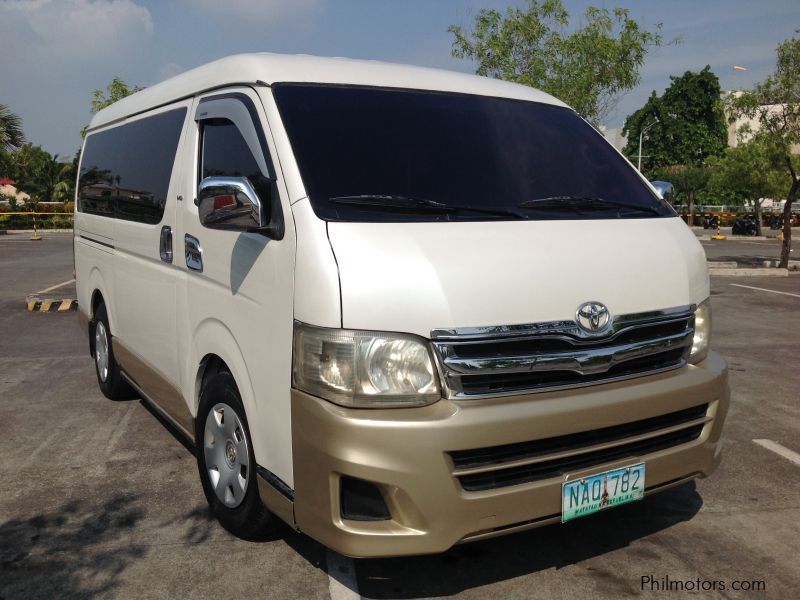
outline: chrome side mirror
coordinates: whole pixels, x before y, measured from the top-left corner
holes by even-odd
[[[242,231],[251,231],[263,229],[267,226],[269,219],[269,205],[262,202],[249,180],[245,177],[209,177],[202,180],[198,187],[197,201],[200,223],[207,228]]]

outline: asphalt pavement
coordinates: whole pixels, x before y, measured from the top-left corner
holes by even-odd
[[[800,453],[800,373],[797,356],[800,338],[800,274],[782,278],[713,278],[713,346],[729,360],[732,401],[724,433],[724,460],[715,475],[613,510],[570,523],[456,547],[440,556],[350,561],[286,527],[272,540],[253,544],[233,538],[209,517],[191,452],[141,401],[111,402],[99,393],[85,337],[78,329],[75,313],[35,313],[25,310],[24,296],[70,280],[73,266],[69,234],[48,234],[37,243],[20,234],[0,236],[0,510],[0,599],[92,597],[141,598],[405,598],[454,596],[460,598],[556,598],[683,597],[680,593],[654,591],[653,582],[721,582],[727,587],[691,596],[729,598],[794,598],[800,588],[800,464],[791,461],[791,452]],[[721,250],[743,256],[763,251],[731,246]],[[759,590],[733,591],[734,582]],[[71,283],[53,291],[69,295]]]

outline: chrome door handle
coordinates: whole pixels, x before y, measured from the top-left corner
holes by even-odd
[[[186,264],[188,268],[199,272],[203,272],[202,248],[198,239],[190,235],[186,234],[185,237],[185,250]]]
[[[161,260],[168,263],[173,263],[173,257],[172,231],[170,226],[163,226],[161,230],[159,248]]]

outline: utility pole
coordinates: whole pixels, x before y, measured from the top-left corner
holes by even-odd
[[[654,121],[645,127],[640,130],[639,142],[638,159],[638,169],[641,173],[642,148],[643,135],[653,126],[659,122],[658,118],[654,116]]]

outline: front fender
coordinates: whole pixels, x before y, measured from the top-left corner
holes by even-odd
[[[243,354],[233,335],[227,326],[218,319],[206,319],[198,324],[193,335],[192,355],[189,364],[189,370],[185,381],[195,383],[186,387],[192,390],[192,398],[186,399],[193,417],[197,417],[202,378],[198,376],[202,360],[209,355],[217,355],[227,366],[236,382],[247,416],[248,423],[257,423],[257,409],[252,383]],[[255,445],[257,436],[250,435]]]

